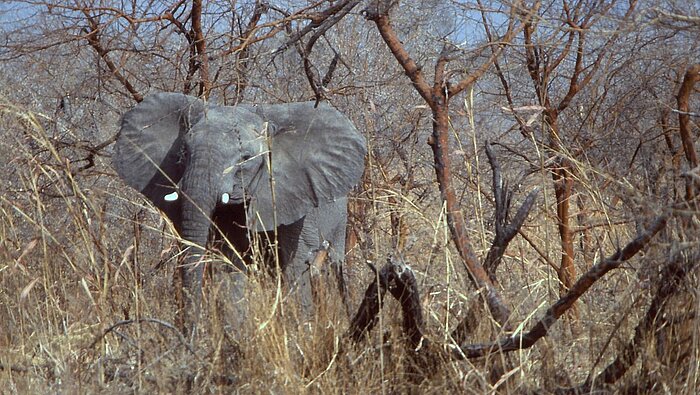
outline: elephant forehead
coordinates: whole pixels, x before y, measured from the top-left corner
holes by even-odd
[[[192,143],[214,142],[212,139],[222,138],[228,140],[241,140],[241,142],[246,142],[251,140],[258,136],[260,132],[264,127],[264,123],[259,116],[243,108],[235,107],[224,107],[210,106],[199,121],[192,127],[190,139]]]

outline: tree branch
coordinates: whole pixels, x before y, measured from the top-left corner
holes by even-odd
[[[381,308],[386,291],[386,285],[387,281],[386,274],[384,270],[377,272],[376,268],[370,265],[375,274],[375,278],[366,291],[362,302],[356,314],[352,319],[348,333],[348,337],[352,339],[355,343],[359,342],[376,324],[378,320],[378,314]]]
[[[543,318],[538,321],[530,331],[524,334],[507,337],[493,343],[481,344],[460,344],[461,354],[456,356],[464,355],[468,358],[480,357],[495,352],[505,352],[528,348],[535,344],[538,340],[547,335],[548,331],[565,312],[597,281],[610,271],[617,268],[624,262],[628,260],[644,248],[657,233],[665,227],[668,219],[667,214],[656,218],[652,224],[641,234],[621,250],[594,266],[579,279],[564,296],[547,309]]]
[[[86,17],[90,29],[84,29],[85,37],[89,44],[96,52],[105,63],[107,67],[115,78],[122,84],[131,95],[136,102],[140,102],[143,100],[143,96],[136,90],[130,82],[119,70],[119,69],[110,58],[108,50],[102,46],[99,35],[100,29],[99,25],[95,19],[89,14],[88,10],[83,10],[83,12]]]
[[[644,317],[635,328],[633,337],[618,354],[614,361],[610,364],[593,380],[589,377],[580,387],[558,391],[558,393],[573,393],[578,394],[589,393],[595,388],[614,383],[625,374],[634,363],[643,347],[643,341],[654,331],[665,323],[661,316],[664,312],[664,308],[669,300],[681,287],[681,282],[690,271],[696,266],[698,257],[688,257],[684,263],[680,254],[666,264],[659,280],[657,291]]]
[[[534,203],[539,190],[536,189],[529,193],[509,225],[508,219],[512,194],[507,185],[502,179],[500,166],[490,146],[492,144],[486,143],[486,153],[492,168],[493,176],[493,185],[495,205],[495,236],[488,253],[484,261],[483,266],[491,280],[495,282],[495,272],[509,243],[519,231],[528,215]]]
[[[433,97],[431,89],[422,72],[422,68],[415,63],[403,46],[390,23],[388,15],[388,8],[377,12],[377,10],[372,10],[373,7],[369,6],[362,11],[366,19],[373,21],[376,25],[382,38],[390,50],[413,84],[415,88],[421,96],[432,109],[435,105],[435,100]]]
[[[475,70],[468,76],[457,83],[450,86],[448,94],[450,97],[455,96],[471,85],[486,72],[500,55],[505,47],[514,39],[518,32],[524,28],[523,23],[516,28],[514,26],[514,18],[510,18],[509,21],[508,29],[502,38],[498,42],[497,44],[492,42],[488,45],[497,45],[497,49],[493,51],[490,57],[486,60]],[[534,14],[539,7],[539,1],[532,9],[530,12]]]
[[[209,63],[206,51],[206,40],[204,36],[202,25],[202,0],[194,0],[193,2],[191,16],[191,34],[193,41],[196,57],[198,60],[198,68],[200,75],[200,84],[199,95],[205,98],[208,98],[211,88],[211,83],[209,77]]]
[[[299,14],[306,15],[303,17],[311,19],[310,23],[306,25],[303,29],[295,34],[276,50],[273,52],[273,56],[284,51],[299,41],[310,32],[315,31],[310,41],[315,41],[327,31],[331,27],[335,25],[357,5],[359,4],[360,0],[345,0],[332,5],[328,8],[318,13],[308,13],[304,14],[303,11]],[[324,2],[319,2],[307,9],[317,6]]]
[[[447,223],[454,242],[471,280],[484,298],[494,319],[501,325],[505,326],[511,311],[504,302],[477,257],[470,243],[461,209],[458,202],[452,179],[449,150],[449,101],[451,97],[448,90],[446,81],[442,81],[444,65],[449,61],[448,53],[445,49],[436,63],[436,74],[432,88],[427,82],[420,68],[406,51],[391,25],[389,18],[389,10],[396,4],[393,0],[374,0],[363,11],[365,18],[375,23],[384,41],[423,99],[431,108],[433,119],[433,132],[428,142],[433,152],[435,170],[441,196],[446,208]],[[471,79],[468,77],[459,84]]]

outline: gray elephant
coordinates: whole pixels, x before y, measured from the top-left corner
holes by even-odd
[[[201,259],[208,241],[224,240],[223,246],[232,246],[240,253],[247,251],[253,236],[264,231],[272,241],[276,235],[280,264],[286,283],[298,286],[299,299],[306,309],[312,302],[307,258],[327,240],[331,245],[330,258],[340,263],[344,257],[345,231],[347,216],[347,194],[359,180],[363,171],[366,151],[364,139],[349,120],[329,105],[321,102],[316,108],[313,102],[265,105],[218,106],[187,95],[175,93],[159,93],[146,98],[122,117],[120,134],[115,147],[114,164],[118,174],[131,186],[142,193],[171,220],[181,237],[191,243],[180,269],[184,291],[186,326],[194,325],[199,314],[203,268]]]

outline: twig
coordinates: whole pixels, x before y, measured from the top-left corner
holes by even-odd
[[[558,270],[558,266],[552,261],[542,249],[538,247],[530,237],[520,229],[519,233],[521,236],[549,266],[553,268],[555,271]]]
[[[337,3],[322,11],[313,15],[312,21],[300,31],[295,34],[281,46],[273,52],[273,57],[278,54],[286,50],[299,41],[308,34],[313,31],[315,32],[309,42],[314,42],[330,28],[336,24],[360,2],[360,0],[346,0]]]

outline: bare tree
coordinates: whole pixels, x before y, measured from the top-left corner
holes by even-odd
[[[449,153],[450,148],[449,139],[449,104],[451,99],[461,93],[487,71],[500,52],[501,48],[512,40],[519,28],[513,21],[502,37],[489,44],[496,45],[498,49],[471,73],[454,82],[449,80],[450,75],[447,71],[447,65],[454,55],[454,50],[448,43],[444,46],[435,64],[432,85],[427,80],[422,67],[415,62],[405,48],[391,24],[389,13],[396,3],[389,1],[373,1],[363,12],[366,18],[374,22],[382,38],[411,81],[416,90],[431,109],[433,121],[433,132],[429,142],[433,152],[436,174],[442,199],[446,206],[449,227],[455,244],[472,280],[479,289],[484,289],[489,308],[495,319],[502,325],[506,323],[510,312],[475,254],[466,233],[463,215],[456,198]]]

